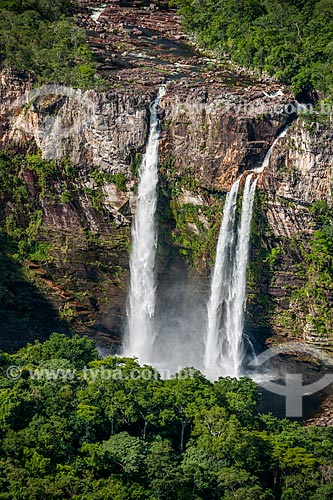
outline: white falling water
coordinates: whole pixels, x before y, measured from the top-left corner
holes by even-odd
[[[246,305],[246,283],[251,224],[257,179],[251,183],[253,174],[249,174],[246,179],[243,194],[241,218],[240,226],[238,232],[238,239],[232,283],[233,293],[226,325],[227,343],[229,348],[223,360],[228,375],[238,378],[241,374],[242,364],[244,355],[243,344],[244,316]]]
[[[107,5],[108,4],[104,4],[99,7],[90,9],[92,10],[91,19],[93,19],[98,25],[99,21],[98,21],[100,17],[104,11]]]
[[[270,158],[272,154],[274,148],[278,141],[286,135],[290,125],[287,125],[277,137],[274,141],[272,145],[269,149],[265,156],[264,160],[261,166],[255,169],[253,169],[253,172],[258,173],[262,173],[269,164]]]
[[[165,88],[161,88],[151,108],[150,123],[150,130],[145,154],[140,169],[136,212],[132,230],[132,245],[130,259],[130,270],[131,274],[130,287],[127,310],[128,322],[128,331],[125,339],[124,356],[136,356],[141,364],[153,362],[153,349],[155,338],[153,320],[155,311],[156,293],[155,273],[154,269],[157,240],[157,233],[155,221],[155,215],[157,203],[158,165],[158,146],[160,132],[159,128],[158,107],[161,99],[165,93]]]
[[[217,247],[215,265],[212,279],[210,299],[208,305],[208,324],[207,335],[204,358],[204,370],[208,378],[215,379],[221,375],[222,355],[222,342],[220,325],[221,323],[224,303],[227,302],[231,284],[233,255],[235,248],[235,229],[237,206],[237,197],[239,185],[239,179],[233,185],[226,198],[222,222]]]
[[[207,337],[205,349],[204,370],[207,377],[213,380],[221,376],[240,377],[243,358],[243,342],[244,314],[246,303],[246,274],[249,250],[250,231],[254,199],[257,180],[251,183],[253,173],[246,177],[244,189],[240,225],[237,233],[235,226],[239,180],[235,182],[227,198],[217,248],[216,260],[211,287],[211,295],[208,306],[208,322]]]
[[[251,223],[257,179],[252,182],[253,173],[246,177],[244,189],[240,224],[237,234],[237,244],[235,225],[239,179],[235,182],[227,196],[221,228],[217,246],[216,258],[211,287],[211,294],[208,306],[208,323],[204,357],[204,371],[207,377],[213,380],[221,376],[240,377],[244,356],[243,340],[244,336],[244,315],[246,307],[246,274],[248,262]],[[268,151],[261,166],[252,171],[257,174],[263,172],[268,165],[274,148],[278,141],[287,134],[289,124],[277,137]]]

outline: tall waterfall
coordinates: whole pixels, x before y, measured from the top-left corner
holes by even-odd
[[[244,355],[243,348],[244,315],[246,307],[246,281],[249,252],[250,232],[257,178],[251,183],[253,174],[249,174],[246,178],[243,194],[242,207],[240,226],[238,232],[238,239],[233,277],[233,298],[230,313],[227,317],[228,322],[226,328],[229,350],[225,357],[224,362],[228,374],[235,377],[240,377],[242,365]]]
[[[246,179],[243,193],[242,210],[238,232],[236,228],[237,198],[239,183],[239,179],[235,182],[227,196],[217,247],[216,259],[211,286],[211,294],[208,306],[208,324],[204,360],[204,370],[208,378],[215,379],[219,376],[227,376],[240,377],[243,358],[243,340],[244,314],[246,303],[246,274],[249,250],[250,230],[255,192],[257,180],[252,181],[253,174],[249,174]]]
[[[208,322],[204,358],[204,371],[207,377],[213,380],[221,376],[227,376],[240,377],[244,355],[243,342],[244,316],[246,305],[246,275],[249,251],[250,232],[253,208],[257,179],[252,182],[253,172],[246,177],[243,194],[241,217],[238,231],[236,231],[236,215],[239,180],[235,182],[227,196],[224,211],[217,247],[215,265],[211,285],[211,293],[208,305]],[[287,125],[277,137],[267,152],[263,162],[260,167],[253,170],[256,174],[263,172],[268,165],[272,152],[279,139],[286,135],[289,125]]]
[[[130,288],[127,307],[128,329],[124,345],[124,356],[136,356],[141,364],[146,363],[151,363],[153,358],[153,349],[155,338],[153,321],[155,310],[155,297],[156,287],[154,270],[157,240],[157,233],[155,221],[155,215],[157,203],[158,165],[158,147],[160,131],[158,113],[158,107],[161,99],[165,93],[165,87],[159,89],[158,94],[150,110],[150,130],[146,148],[146,152],[143,158],[139,173],[139,180],[136,212],[132,230],[132,243],[130,259]]]
[[[222,319],[222,314],[225,314],[226,310],[225,306],[229,301],[232,287],[231,282],[233,266],[233,260],[236,242],[235,239],[235,229],[237,206],[237,197],[239,185],[239,179],[233,185],[226,198],[222,222],[217,245],[215,265],[212,279],[210,299],[208,305],[208,327],[204,358],[204,370],[209,379],[217,379],[221,374],[223,340],[220,327]]]

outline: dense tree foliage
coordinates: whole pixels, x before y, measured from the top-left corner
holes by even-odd
[[[285,83],[291,83],[296,94],[316,88],[326,93],[332,93],[333,48],[332,44],[333,30],[333,0],[172,0],[172,3],[178,6],[186,28],[195,33],[198,41],[208,48],[216,50],[220,54],[228,54],[239,64],[253,68],[258,68],[278,77]]]
[[[77,26],[70,14],[70,0],[0,0],[0,60],[3,65],[27,72],[36,78],[40,83],[59,82],[81,87],[85,87],[95,83],[95,73],[92,55],[87,43],[84,31]]]
[[[0,446],[0,499],[15,500],[178,500],[253,499],[314,500],[331,498],[333,490],[333,428],[303,427],[296,423],[256,413],[258,394],[254,383],[248,379],[221,379],[212,385],[198,371],[188,370],[169,380],[162,380],[152,367],[140,368],[136,361],[126,358],[99,358],[92,341],[84,337],[67,338],[54,333],[48,342],[29,345],[13,355],[1,353]]]

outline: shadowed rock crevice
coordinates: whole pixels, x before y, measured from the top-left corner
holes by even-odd
[[[18,261],[7,254],[8,247],[12,244],[1,235],[0,240],[0,312],[1,318],[0,341],[0,349],[4,350],[8,352],[13,352],[24,346],[28,342],[32,343],[36,340],[46,340],[53,331],[69,334],[71,331],[66,322],[61,319],[58,311],[47,298],[47,294],[43,293],[36,285],[32,276],[28,271],[27,267],[20,265]]]

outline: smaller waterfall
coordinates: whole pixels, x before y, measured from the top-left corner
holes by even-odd
[[[238,231],[236,231],[237,198],[239,183],[239,179],[235,182],[227,196],[224,211],[217,247],[215,265],[211,285],[211,293],[208,305],[208,322],[204,358],[204,372],[209,379],[213,380],[221,376],[240,377],[244,356],[243,340],[244,336],[244,317],[246,306],[246,278],[249,252],[250,232],[257,178],[252,183],[253,173],[261,173],[268,166],[273,149],[279,140],[286,135],[289,124],[277,137],[268,151],[261,166],[250,173],[246,178],[243,193],[241,216]]]
[[[140,168],[137,203],[134,221],[132,228],[132,243],[130,259],[130,267],[131,277],[127,311],[128,321],[128,330],[124,345],[124,356],[136,356],[141,364],[153,362],[153,349],[155,338],[153,320],[155,309],[156,295],[155,272],[154,268],[156,252],[157,236],[155,217],[157,202],[158,162],[158,148],[160,132],[158,113],[158,107],[161,99],[165,93],[165,88],[161,87],[151,108],[150,123],[150,130],[145,154]]]
[[[251,224],[257,179],[252,182],[253,174],[249,174],[246,178],[243,194],[242,208],[240,226],[238,232],[238,240],[233,273],[232,284],[233,295],[227,317],[227,323],[226,327],[227,341],[229,349],[224,359],[224,366],[228,375],[235,377],[240,377],[244,354],[243,347],[244,314],[246,307],[246,283]]]
[[[204,358],[204,370],[208,378],[215,379],[221,375],[222,355],[222,341],[220,329],[224,302],[228,302],[228,298],[231,292],[230,288],[231,284],[233,255],[235,251],[235,228],[237,208],[237,197],[239,185],[239,179],[233,185],[230,191],[227,195],[224,208],[222,222],[218,240],[215,264],[211,285],[211,293],[208,305],[208,324],[207,335]]]
[[[204,360],[204,370],[207,377],[213,380],[223,375],[224,376],[240,377],[243,358],[243,340],[244,314],[246,303],[246,274],[248,259],[251,221],[257,180],[252,181],[253,174],[249,174],[246,179],[244,188],[240,225],[237,232],[236,230],[237,197],[239,184],[239,179],[235,182],[227,196],[217,248],[216,258],[211,287],[211,294],[208,306],[208,324]]]
[[[107,6],[107,4],[104,4],[99,7],[93,8],[92,9],[92,13],[90,17],[98,24],[99,22],[98,20],[104,11]]]
[[[278,141],[286,135],[288,130],[290,126],[290,124],[288,124],[276,138],[266,154],[263,162],[261,166],[255,169],[253,169],[253,172],[258,173],[262,173],[269,164],[270,158],[272,154],[274,148]]]

